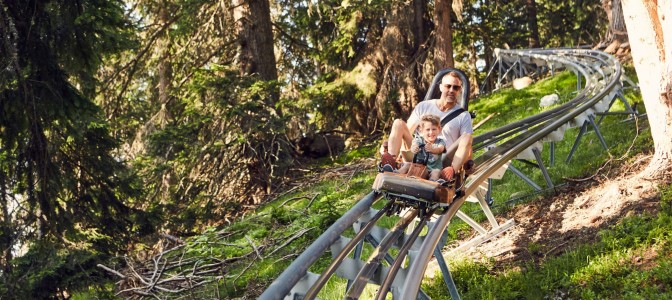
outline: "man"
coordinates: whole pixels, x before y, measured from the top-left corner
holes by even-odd
[[[414,133],[420,122],[422,115],[429,114],[437,115],[442,119],[461,107],[457,102],[461,94],[462,83],[458,74],[453,71],[444,75],[439,86],[441,93],[440,99],[433,99],[420,102],[414,109],[407,121],[396,119],[393,124],[387,143],[381,149],[382,157],[381,170],[397,169],[396,159],[402,151],[410,149]],[[450,164],[442,173],[442,177],[451,177],[456,171],[460,173],[464,164],[471,158],[472,150],[473,131],[471,117],[469,113],[465,111],[454,118],[442,127],[441,133],[446,141],[447,149],[450,149],[453,143],[458,143],[454,154],[449,152],[447,156],[452,157]]]

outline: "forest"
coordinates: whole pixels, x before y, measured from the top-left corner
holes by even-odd
[[[395,118],[406,118],[423,97],[436,71],[451,66],[468,73],[472,100],[501,88],[489,74],[492,70],[494,49],[561,48],[601,49],[632,65],[631,46],[620,0],[585,1],[415,0],[274,1],[260,0],[207,1],[201,0],[3,0],[0,4],[0,165],[1,206],[0,225],[0,299],[67,299],[81,292],[91,293],[97,298],[114,298],[115,277],[98,266],[120,257],[144,255],[163,236],[187,238],[233,223],[290,188],[291,180],[302,177],[309,165],[320,159],[381,141]]]

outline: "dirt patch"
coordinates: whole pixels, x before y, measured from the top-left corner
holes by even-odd
[[[597,238],[597,231],[618,222],[622,217],[644,213],[654,213],[658,208],[659,198],[657,183],[638,177],[639,172],[645,168],[651,157],[643,154],[632,163],[612,168],[587,180],[579,179],[570,180],[570,184],[558,190],[554,197],[541,197],[526,204],[518,205],[502,216],[496,217],[500,223],[512,218],[517,223],[514,227],[490,241],[457,254],[475,260],[495,258],[495,269],[511,267],[520,260],[541,262],[547,258],[559,255],[579,244],[589,243]],[[432,276],[438,268],[434,263],[427,267],[427,275]],[[642,264],[646,264],[650,255],[642,255]],[[458,245],[468,240],[468,238],[453,244]],[[483,223],[483,227],[490,228],[489,223]]]

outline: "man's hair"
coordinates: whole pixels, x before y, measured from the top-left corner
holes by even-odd
[[[449,76],[455,77],[460,83],[461,85],[462,83],[462,81],[460,75],[455,71],[451,71],[447,73],[442,77],[442,79]]]
[[[422,128],[424,128],[424,123],[422,122],[429,122],[429,123],[438,127],[440,127],[440,123],[441,121],[439,117],[435,115],[431,114],[425,114],[427,115],[423,115],[420,119]]]

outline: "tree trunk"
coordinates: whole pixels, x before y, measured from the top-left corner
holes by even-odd
[[[159,59],[157,69],[157,73],[158,81],[157,86],[159,110],[155,119],[156,125],[160,128],[164,128],[170,119],[169,103],[171,98],[171,90],[173,78],[172,61],[170,56],[172,43],[171,41],[169,28],[162,35],[157,42],[157,48]],[[159,19],[162,24],[169,22],[169,17],[168,8],[162,8],[159,12]]]
[[[425,63],[427,49],[419,46],[426,43],[414,35],[423,32],[427,32],[428,28],[417,28],[421,23],[418,18],[422,13],[417,13],[412,10],[425,7],[416,3],[395,2],[390,3],[390,7],[385,16],[387,23],[381,33],[377,43],[370,43],[365,50],[366,55],[355,67],[353,73],[358,72],[367,76],[370,80],[375,82],[376,93],[361,100],[357,107],[352,107],[352,116],[343,121],[343,129],[347,131],[362,132],[386,131],[385,125],[390,126],[394,118],[406,118],[420,98],[419,92],[422,88],[424,78],[423,67]]]
[[[427,2],[424,0],[413,0],[414,20],[414,24],[413,28],[414,36],[414,45],[419,46],[427,40],[427,32],[428,32],[426,15],[427,13]]]
[[[237,30],[239,41],[239,62],[241,73],[245,75],[258,74],[262,80],[277,80],[277,71],[274,52],[273,34],[268,0],[234,0],[234,16],[237,26]]]
[[[654,143],[654,156],[642,175],[649,178],[659,178],[664,175],[669,175],[672,168],[672,119],[672,0],[622,0],[622,6],[631,43],[633,60],[639,80],[640,89],[647,112]]]
[[[528,40],[529,44],[529,48],[537,48],[541,47],[538,28],[537,9],[535,0],[526,0],[526,8],[528,25],[529,35]]]
[[[625,23],[623,10],[621,4],[621,0],[603,0],[602,5],[606,13],[609,22],[609,26],[605,38],[604,44],[609,44],[604,51],[612,54],[616,53],[621,44],[628,42],[628,34]]]
[[[447,67],[454,67],[452,40],[451,17],[451,8],[453,0],[435,0],[435,7],[434,17],[435,29],[435,37],[436,41],[434,49],[434,61],[435,73]]]

